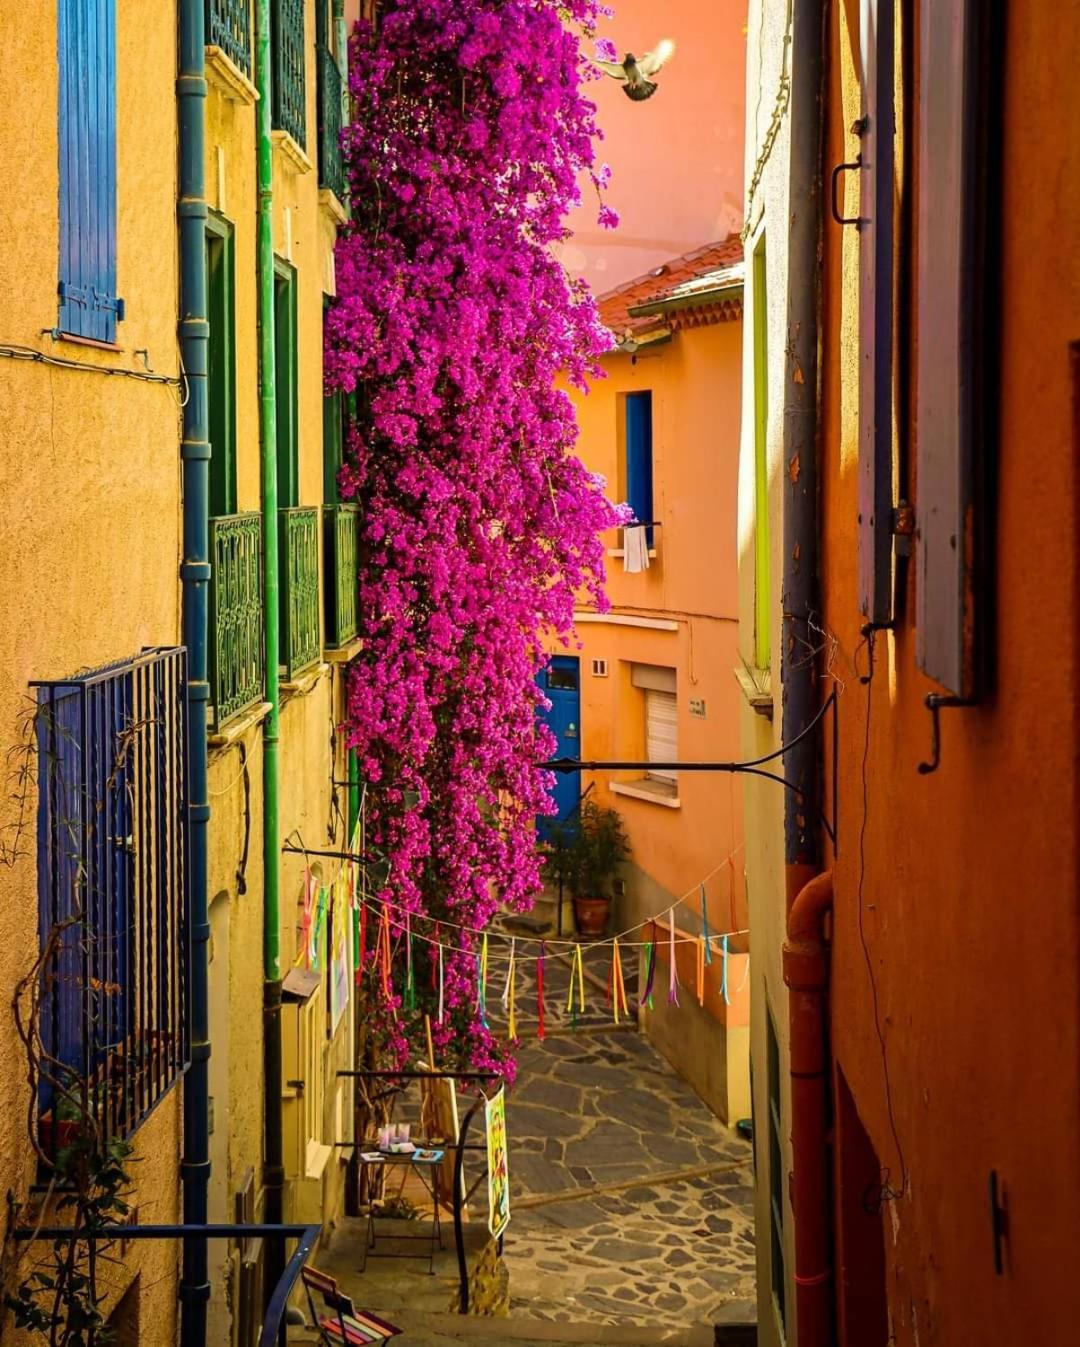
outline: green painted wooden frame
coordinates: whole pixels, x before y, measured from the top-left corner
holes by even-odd
[[[233,227],[229,221],[211,213],[206,220],[207,311],[209,324],[208,363],[208,413],[211,454],[209,470],[209,515],[219,517],[235,514],[237,507],[235,324],[235,261]]]

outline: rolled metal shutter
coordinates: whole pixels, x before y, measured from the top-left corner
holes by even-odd
[[[646,757],[649,762],[672,762],[677,760],[677,701],[675,693],[646,688]],[[649,778],[675,783],[678,774],[672,769],[650,769],[646,773]]]

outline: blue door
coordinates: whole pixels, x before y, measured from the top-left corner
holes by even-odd
[[[552,706],[544,715],[545,721],[557,738],[555,757],[581,758],[580,711],[580,659],[569,656],[553,656],[547,666],[538,676],[538,683]],[[552,795],[558,810],[557,816],[544,816],[538,820],[539,833],[544,838],[550,836],[553,825],[566,819],[576,806],[580,797],[580,771],[557,773]]]

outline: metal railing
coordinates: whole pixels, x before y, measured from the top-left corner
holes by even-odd
[[[207,45],[220,47],[225,54],[247,77],[251,76],[251,45],[252,17],[250,0],[205,0],[205,32]]]
[[[318,508],[295,507],[279,510],[279,551],[281,562],[280,607],[281,645],[285,678],[290,681],[317,662],[320,656],[319,512]]]
[[[272,67],[273,91],[272,122],[274,128],[287,132],[302,149],[306,147],[305,56],[305,25],[304,0],[272,0]]]
[[[318,146],[319,184],[333,192],[342,203],[346,201],[347,188],[341,144],[342,116],[342,80],[334,55],[325,43],[318,43],[316,49],[318,92]]]
[[[359,507],[350,503],[323,506],[324,530],[324,551],[326,570],[325,596],[326,618],[326,644],[329,649],[340,649],[356,638],[358,630],[358,599]]]
[[[89,1118],[102,1142],[130,1135],[186,1068],[189,1059],[188,952],[187,655],[183,649],[154,650],[73,678],[35,682],[39,797],[37,831],[38,908],[41,948],[38,1095],[40,1149],[50,1159]]]
[[[212,704],[212,725],[216,729],[247,708],[263,700],[265,683],[263,631],[264,611],[261,566],[262,542],[261,514],[255,512],[210,518],[211,573],[209,624],[209,675]]]

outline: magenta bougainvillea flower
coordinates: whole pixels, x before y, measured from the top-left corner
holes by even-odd
[[[528,908],[542,883],[533,819],[552,810],[543,763],[555,742],[537,716],[544,633],[570,640],[575,597],[583,591],[604,608],[602,533],[627,517],[572,452],[577,432],[572,402],[555,384],[560,374],[582,388],[610,343],[585,284],[568,278],[555,253],[582,177],[601,189],[608,173],[594,164],[595,107],[581,92],[590,70],[582,52],[601,10],[594,0],[387,0],[377,27],[359,24],[349,47],[354,119],[343,135],[354,217],[336,247],[337,299],[326,320],[327,386],[355,396],[340,489],[363,507],[360,598],[363,651],[350,670],[345,736],[368,784],[366,846],[381,861],[379,898],[411,918],[415,934],[431,937],[436,920],[444,943],[444,1021],[433,1026],[439,1056],[512,1076],[513,1061],[476,1010],[475,936],[501,907]],[[402,988],[404,957],[394,967],[396,1006],[389,1007],[370,968],[360,979],[372,1020],[381,1020],[384,1047],[399,1061],[422,1042],[423,1012],[436,1019],[434,947],[416,940],[413,989]]]

